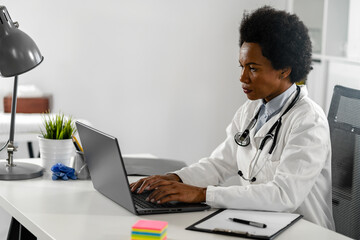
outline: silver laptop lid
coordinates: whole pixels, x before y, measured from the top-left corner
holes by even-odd
[[[76,125],[84,151],[85,159],[89,169],[94,188],[101,193],[131,212],[137,214],[131,195],[128,179],[118,143],[116,138],[84,124],[76,121]]]

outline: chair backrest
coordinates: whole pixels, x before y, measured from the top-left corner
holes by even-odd
[[[186,163],[181,161],[169,159],[152,158],[138,157],[125,157],[123,158],[126,170],[128,175],[141,175],[145,176],[150,175],[161,175],[166,173],[175,171],[187,166]]]
[[[328,116],[330,130],[332,150],[332,175],[333,197],[333,209],[336,231],[352,238],[360,239],[360,91],[336,85],[334,89]]]

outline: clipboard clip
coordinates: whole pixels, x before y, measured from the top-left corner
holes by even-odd
[[[252,235],[247,232],[243,231],[236,231],[228,229],[216,228],[215,228],[211,231],[219,233],[229,233],[243,235],[247,236],[251,236]]]

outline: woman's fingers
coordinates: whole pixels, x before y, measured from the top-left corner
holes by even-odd
[[[156,202],[164,197],[168,195],[177,194],[178,191],[175,189],[171,183],[172,182],[167,182],[166,185],[162,185],[161,184],[154,188],[154,191],[148,196],[147,200],[152,202]],[[161,183],[163,184],[165,182]]]
[[[154,189],[153,184],[158,182],[159,181],[163,180],[172,181],[181,182],[181,180],[178,175],[174,174],[168,174],[164,175],[155,175],[144,178],[141,179],[135,182],[130,184],[130,188],[132,192],[136,191],[138,188],[138,193],[142,193],[145,190],[150,190]]]
[[[151,176],[144,178],[143,178],[132,184],[130,184],[131,190],[133,192],[137,190],[138,193],[142,193],[145,190],[149,190],[151,189],[151,185],[160,180],[164,178],[166,176],[157,175],[153,175],[155,176]]]
[[[133,192],[141,186],[143,181],[145,180],[143,179],[141,179],[135,182],[130,184],[131,191]]]
[[[154,190],[149,196],[147,200],[152,202],[162,204],[171,201],[178,201],[191,203],[202,202],[206,201],[206,188],[202,188],[189,185],[177,182],[169,181],[159,181],[152,186]]]
[[[158,180],[153,182],[152,183],[149,187],[149,190],[152,190],[157,188],[161,186],[173,185],[172,184],[177,182],[165,180],[160,179],[162,180]]]
[[[161,204],[173,201],[180,201],[176,199],[180,198],[179,197],[178,194],[173,194],[171,195],[167,195],[156,201],[157,204]]]

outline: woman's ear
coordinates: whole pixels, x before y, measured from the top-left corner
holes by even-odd
[[[290,67],[286,67],[286,68],[281,69],[280,74],[280,79],[283,79],[288,78],[291,72],[291,68]]]

